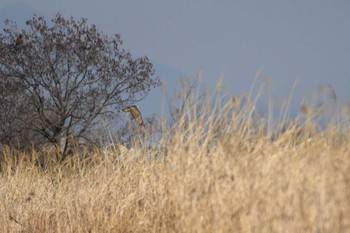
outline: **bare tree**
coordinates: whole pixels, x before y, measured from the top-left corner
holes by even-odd
[[[151,89],[159,85],[159,78],[154,76],[153,66],[147,57],[133,58],[129,52],[121,48],[122,42],[119,34],[109,37],[98,30],[95,25],[88,25],[85,18],[77,20],[72,17],[67,19],[58,14],[48,23],[44,18],[35,16],[26,22],[27,28],[20,30],[13,21],[6,20],[4,33],[0,35],[0,86],[10,85],[12,89],[5,95],[3,99],[16,96],[21,96],[18,100],[12,99],[16,104],[4,100],[0,103],[2,118],[4,109],[20,111],[17,115],[18,119],[33,133],[58,146],[64,141],[63,152],[65,152],[71,139],[83,138],[88,139],[103,117],[111,117],[125,106],[141,100],[148,94]],[[23,130],[21,124],[15,123],[16,127]],[[17,108],[16,103],[24,106]]]
[[[0,142],[10,145],[16,145],[16,147],[22,147],[18,143],[29,145],[33,142],[34,143],[41,140],[37,136],[33,135],[30,129],[30,125],[34,124],[35,118],[33,114],[33,108],[28,104],[28,100],[24,94],[23,96],[23,86],[16,80],[12,79],[10,80],[1,80],[0,85]]]

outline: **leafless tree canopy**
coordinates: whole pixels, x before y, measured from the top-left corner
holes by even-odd
[[[27,28],[20,30],[15,23],[7,20],[5,30],[0,36],[0,92],[1,124],[0,141],[4,139],[8,133],[13,139],[25,131],[29,137],[35,136],[57,145],[61,142],[61,138],[88,138],[89,132],[94,129],[102,117],[111,117],[125,106],[143,99],[153,87],[159,86],[159,79],[153,76],[154,72],[152,65],[147,57],[133,58],[129,52],[121,48],[122,42],[118,33],[112,37],[105,35],[97,29],[95,25],[88,25],[86,19],[65,18],[58,13],[49,23],[44,18],[35,16],[26,22]],[[70,140],[65,140],[67,145]]]

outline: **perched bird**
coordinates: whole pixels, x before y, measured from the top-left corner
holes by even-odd
[[[127,107],[121,110],[125,112],[130,112],[132,116],[136,121],[139,126],[143,126],[143,121],[142,116],[137,106],[136,105],[132,105],[132,106]]]

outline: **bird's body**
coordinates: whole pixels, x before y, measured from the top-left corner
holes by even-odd
[[[139,126],[143,126],[143,121],[142,116],[136,105],[132,105],[132,106],[127,107],[121,110],[125,112],[130,112],[130,113],[132,116],[136,121]]]

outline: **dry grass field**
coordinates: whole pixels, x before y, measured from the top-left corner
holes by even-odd
[[[172,125],[162,124],[163,134],[158,143],[151,146],[139,145],[122,152],[113,146],[98,149],[85,155],[80,151],[59,164],[49,152],[44,153],[43,165],[39,166],[39,151],[19,152],[4,146],[0,170],[0,232],[211,232],[350,232],[350,130],[345,112],[327,127],[319,127],[313,115],[303,106],[304,113],[300,113],[293,123],[285,124],[273,135],[268,133],[264,124],[257,124],[253,112],[257,101],[245,101],[242,107],[238,97],[226,101],[214,99],[198,102],[199,98],[186,96],[187,100],[182,102],[182,109]]]

